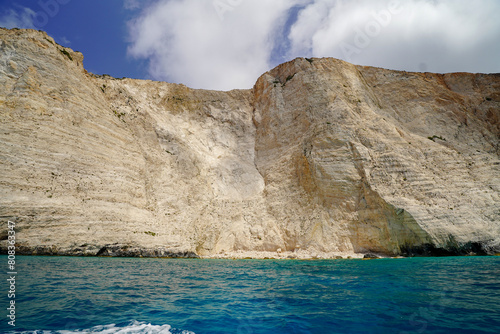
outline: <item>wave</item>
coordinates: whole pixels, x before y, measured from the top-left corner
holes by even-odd
[[[135,320],[128,323],[120,324],[99,325],[88,329],[64,330],[45,331],[41,330],[17,332],[13,332],[13,334],[64,334],[81,334],[85,333],[102,334],[195,334],[194,332],[183,330],[173,329],[169,324],[159,325],[153,325],[149,323],[136,321]]]

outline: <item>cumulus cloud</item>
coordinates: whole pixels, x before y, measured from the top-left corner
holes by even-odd
[[[33,22],[33,19],[36,14],[31,8],[20,7],[16,10],[12,9],[7,10],[5,14],[0,17],[0,26],[10,29],[12,28],[35,29],[35,26]]]
[[[451,72],[456,71],[485,72],[500,72],[500,22],[493,13],[500,11],[500,3],[494,0],[478,1],[473,4],[468,1],[423,0],[403,1],[377,1],[369,0],[348,1],[316,0],[305,7],[292,27],[289,36],[291,43],[290,56],[298,56],[306,54],[318,57],[335,57],[359,64],[411,71]]]
[[[129,24],[132,43],[128,52],[135,57],[148,59],[150,63],[150,75],[155,79],[164,79],[184,83],[192,87],[218,89],[247,88],[252,86],[258,76],[270,68],[271,53],[286,21],[288,10],[301,1],[279,0],[270,1],[264,0],[241,1],[231,0],[202,1],[192,0],[162,0],[144,10],[141,15]]]
[[[157,0],[148,4],[133,21],[129,22],[130,42],[129,55],[149,61],[149,75],[154,79],[183,83],[191,87],[225,90],[235,88],[250,88],[258,76],[284,60],[299,57],[335,57],[359,64],[412,71],[450,72],[455,71],[484,72],[500,72],[500,22],[494,14],[500,12],[500,1],[490,0],[473,2],[462,0],[296,0],[218,0],[208,1],[186,0]],[[127,1],[129,8],[137,2]]]

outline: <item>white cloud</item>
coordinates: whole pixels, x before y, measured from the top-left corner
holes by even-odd
[[[380,1],[368,0],[346,1],[316,0],[305,7],[292,27],[289,37],[291,41],[290,57],[306,54],[319,57],[335,57],[359,64],[412,71],[425,70],[437,72],[465,71],[476,72],[500,72],[500,22],[494,13],[500,12],[500,2],[491,0],[473,2],[461,0],[444,0]]]
[[[0,19],[0,26],[10,29],[13,28],[36,29],[33,22],[33,17],[37,14],[29,8],[19,7],[18,11],[14,9],[9,9]]]
[[[139,0],[124,0],[124,5],[125,9],[129,10],[133,10],[137,9],[141,7],[141,2],[140,4]]]
[[[128,51],[134,57],[150,59],[150,74],[152,78],[184,83],[191,87],[227,90],[235,88],[249,88],[254,84],[257,77],[271,67],[270,60],[275,41],[286,21],[288,10],[300,1],[278,0],[271,1],[263,0],[242,1],[232,0],[199,1],[195,0],[178,0],[170,1],[162,0],[146,9],[137,19],[129,24],[132,43]]]
[[[61,36],[63,37],[60,37],[58,41],[59,43],[60,44],[64,46],[69,46],[71,45],[71,41],[67,38],[65,36]]]
[[[475,72],[500,72],[500,21],[495,17],[500,10],[500,2],[495,0],[485,0],[473,2],[462,0],[303,0],[214,0],[208,1],[186,0],[158,0],[147,5],[137,18],[129,23],[131,41],[129,55],[149,60],[150,76],[154,79],[183,83],[191,87],[225,90],[235,88],[249,88],[254,84],[259,75],[276,65],[276,60],[289,59],[301,56],[332,57],[343,59],[358,64],[405,70],[424,70],[436,72],[464,71]],[[131,6],[136,2],[129,0],[127,4]]]

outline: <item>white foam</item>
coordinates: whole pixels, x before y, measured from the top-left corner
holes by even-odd
[[[49,334],[80,334],[84,333],[103,334],[173,334],[171,331],[171,326],[167,324],[163,325],[153,325],[149,323],[134,321],[129,324],[125,326],[118,326],[114,324],[96,326],[89,329],[85,329],[52,331],[35,331],[34,333]],[[194,334],[196,333],[184,330],[179,332],[177,330],[176,333],[181,334]],[[33,333],[34,332],[23,332],[23,334]]]

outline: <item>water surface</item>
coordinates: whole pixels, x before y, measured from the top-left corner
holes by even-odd
[[[5,295],[0,297],[3,312],[0,332],[76,333],[274,333],[500,333],[500,257],[464,257],[361,260],[326,260],[310,261],[288,260],[227,260],[55,257],[16,256],[18,265],[16,283],[16,328],[7,325],[7,283],[3,280]],[[7,256],[1,256],[0,260],[7,264]]]

